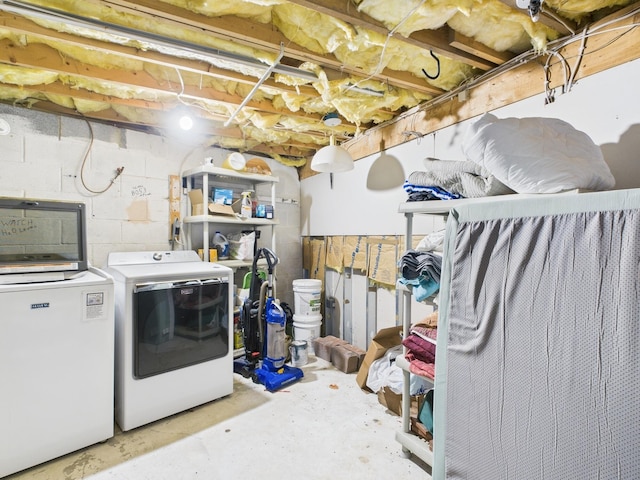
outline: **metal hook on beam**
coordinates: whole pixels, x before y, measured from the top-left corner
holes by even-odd
[[[436,55],[434,54],[432,50],[430,50],[430,54],[435,60],[437,64],[437,72],[435,76],[432,76],[426,72],[426,71],[423,67],[422,71],[426,77],[432,80],[436,79],[439,77],[441,69],[440,68],[440,61]]]

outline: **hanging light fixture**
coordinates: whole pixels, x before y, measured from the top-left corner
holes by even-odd
[[[353,159],[346,149],[335,144],[335,138],[333,133],[330,138],[330,145],[324,147],[316,152],[312,159],[311,166],[312,170],[323,173],[336,173],[348,171],[354,169],[354,163]],[[327,114],[323,119],[324,124],[328,126],[333,127],[340,125],[341,121],[337,114],[332,112]]]
[[[330,145],[324,147],[316,152],[312,159],[311,165],[311,169],[318,172],[327,173],[335,173],[348,171],[354,169],[354,163],[353,159],[346,149],[335,144],[335,140],[333,135],[331,135]]]

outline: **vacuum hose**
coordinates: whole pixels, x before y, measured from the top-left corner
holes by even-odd
[[[259,296],[258,311],[258,328],[259,336],[263,345],[265,340],[264,324],[264,320],[262,317],[265,311],[265,304],[266,292],[269,284],[266,280],[261,284]]]

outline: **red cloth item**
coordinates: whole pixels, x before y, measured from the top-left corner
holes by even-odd
[[[426,340],[415,334],[411,334],[401,342],[415,358],[427,363],[435,363],[436,344]]]
[[[403,346],[406,347],[406,358],[409,363],[409,368],[411,373],[432,379],[432,381],[435,377],[435,362],[436,346],[435,341],[437,337],[437,328],[432,327],[423,323],[419,323],[412,326],[410,330],[410,334],[402,342]]]
[[[429,378],[433,381],[435,378],[435,363],[426,363],[420,360],[413,358],[410,353],[405,356],[409,362],[409,369],[413,374]]]

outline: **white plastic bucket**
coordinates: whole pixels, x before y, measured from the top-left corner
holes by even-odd
[[[313,340],[320,337],[321,331],[321,316],[319,321],[313,322],[296,322],[296,317],[294,314],[294,320],[293,324],[294,330],[294,340],[299,341],[303,340],[307,342],[307,346],[308,354],[315,355],[313,343]]]
[[[293,314],[293,322],[300,324],[311,324],[322,323],[322,315],[318,314],[312,315],[305,315]]]
[[[321,303],[322,281],[315,279],[299,279],[293,281],[294,303],[294,313],[299,316],[315,316],[320,315],[321,309]]]

